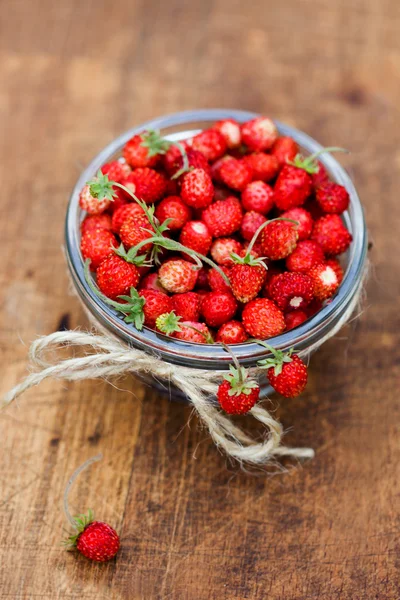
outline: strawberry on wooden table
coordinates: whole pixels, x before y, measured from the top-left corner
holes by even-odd
[[[263,369],[267,369],[267,376],[271,385],[277,392],[286,397],[290,398],[298,396],[305,388],[307,383],[308,375],[307,367],[297,354],[293,354],[293,348],[287,352],[275,349],[265,343],[259,342],[271,352],[273,357],[257,361],[257,366]]]

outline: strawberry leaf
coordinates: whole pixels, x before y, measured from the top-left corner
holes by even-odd
[[[101,170],[99,169],[95,178],[87,183],[89,187],[91,195],[96,198],[100,201],[106,199],[113,201],[117,194],[113,186],[115,182],[110,181],[107,174],[103,174]]]

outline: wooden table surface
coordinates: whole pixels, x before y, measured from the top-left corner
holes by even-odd
[[[170,402],[128,378],[114,387],[95,381],[73,384],[46,382],[0,414],[0,599],[255,600],[383,600],[400,598],[399,440],[400,214],[399,208],[400,126],[400,4],[395,0],[301,0],[240,2],[236,0],[149,1],[121,0],[3,0],[0,5],[0,170],[2,215],[1,322],[2,369],[1,392],[5,392],[26,374],[27,346],[37,335],[88,324],[77,300],[70,296],[62,248],[64,216],[69,193],[82,167],[109,141],[129,127],[159,115],[190,108],[227,107],[259,111],[301,128],[326,145],[341,145],[353,151],[344,162],[353,175],[365,208],[371,236],[373,265],[366,308],[357,323],[326,344],[312,360],[309,389],[300,399],[282,402],[280,417],[289,431],[287,443],[315,447],[316,459],[275,478],[244,473],[226,461],[194,419],[186,426],[191,410]],[[58,542],[63,536],[62,494],[69,475],[84,460],[101,451],[105,458],[86,473],[72,491],[73,509],[82,511],[91,507],[121,533],[122,549],[115,562],[100,566],[63,551]]]

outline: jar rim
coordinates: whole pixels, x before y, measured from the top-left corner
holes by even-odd
[[[112,334],[116,335],[126,343],[135,347],[155,353],[168,362],[182,365],[208,369],[225,369],[230,359],[223,346],[217,343],[212,345],[192,343],[169,337],[145,327],[141,332],[123,321],[120,315],[94,294],[85,280],[83,259],[80,252],[79,233],[79,194],[85,183],[93,177],[101,166],[117,153],[132,136],[146,129],[160,129],[167,138],[183,139],[182,133],[196,131],[220,119],[232,118],[242,123],[260,115],[252,112],[224,109],[204,109],[176,113],[151,120],[130,129],[116,138],[101,151],[82,172],[73,189],[67,209],[65,235],[67,261],[72,278],[79,296],[93,317]],[[269,339],[268,343],[274,347],[286,350],[293,347],[298,351],[304,350],[323,337],[340,319],[358,291],[362,281],[367,249],[367,234],[363,209],[353,183],[348,173],[331,154],[325,153],[318,158],[334,180],[346,188],[350,196],[350,207],[342,216],[353,237],[348,253],[348,260],[343,280],[333,300],[300,326]],[[323,148],[317,141],[299,130],[274,120],[280,134],[290,136],[298,143],[302,151],[311,154]],[[235,354],[243,365],[251,366],[269,351],[252,341],[233,345]]]

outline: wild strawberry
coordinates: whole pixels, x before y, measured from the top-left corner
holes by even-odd
[[[230,364],[230,373],[224,376],[225,381],[218,386],[217,397],[218,401],[222,409],[229,414],[240,415],[249,412],[257,402],[259,398],[260,389],[257,383],[248,377],[246,370],[242,367],[235,368]]]
[[[328,213],[341,214],[348,208],[350,199],[347,190],[342,186],[332,182],[328,182],[317,188],[316,193],[316,199],[324,212]]]
[[[128,187],[128,184],[133,184],[134,188],[134,192],[136,196],[147,204],[151,204],[156,202],[162,198],[166,190],[166,180],[163,175],[162,175],[153,169],[146,167],[142,168],[138,168],[133,171],[124,182],[122,183]]]
[[[298,237],[299,241],[307,240],[310,236],[313,228],[313,219],[311,215],[308,211],[301,207],[296,207],[282,213],[281,218],[297,221],[298,224],[295,227],[298,233]]]
[[[299,149],[297,143],[291,138],[286,136],[282,136],[277,139],[271,149],[271,153],[277,160],[279,164],[279,167],[283,167],[286,164],[294,160],[298,153]]]
[[[292,253],[296,246],[298,237],[298,233],[294,225],[287,221],[280,221],[276,220],[268,223],[263,231],[261,240],[264,256],[272,260],[279,260],[285,258]]]
[[[268,298],[270,298],[269,289],[269,287],[276,276],[282,273],[282,269],[278,266],[276,264],[272,263],[273,264],[268,265],[268,269],[266,275],[266,277],[262,292],[262,296]]]
[[[266,276],[266,268],[256,261],[258,259],[252,259],[250,255],[246,255],[246,256],[241,263],[235,262],[230,271],[229,277],[233,294],[238,301],[242,303],[247,303],[255,298],[263,286]],[[246,263],[246,259],[255,261]],[[238,256],[236,260],[240,260]]]
[[[326,255],[331,256],[339,255],[347,250],[352,240],[352,236],[343,223],[340,217],[335,214],[331,214],[322,217],[315,222],[311,238],[319,243],[322,247]]]
[[[104,198],[100,200],[99,198],[95,197],[91,194],[90,185],[86,184],[81,191],[79,197],[79,205],[81,209],[92,215],[98,215],[104,212],[109,206],[111,202],[109,198]]]
[[[305,240],[298,243],[297,246],[291,254],[286,258],[286,266],[289,271],[301,273],[307,273],[314,265],[324,261],[324,253],[321,246],[313,240]]]
[[[131,203],[125,204],[119,208],[113,213],[112,218],[112,223],[111,228],[113,232],[119,234],[121,227],[125,220],[131,217],[134,218],[138,217],[140,218],[146,216],[141,206],[135,202]]]
[[[179,196],[167,196],[156,206],[155,215],[161,224],[167,219],[171,219],[168,224],[168,229],[172,231],[180,230],[191,217],[191,210],[182,200]]]
[[[286,330],[290,330],[296,328],[308,319],[307,313],[304,310],[298,309],[285,313],[285,318]]]
[[[154,329],[156,325],[156,321],[159,316],[165,313],[168,313],[172,311],[172,298],[166,294],[155,290],[147,289],[143,289],[139,291],[139,296],[145,299],[145,302],[143,307],[144,321],[144,325],[150,328]]]
[[[173,309],[176,315],[180,317],[184,321],[198,321],[200,316],[200,305],[201,297],[197,293],[193,292],[185,292],[187,293],[176,294],[172,297],[172,301]]]
[[[217,129],[207,129],[194,136],[192,143],[192,147],[203,154],[209,162],[213,162],[225,154],[227,147],[224,136]]]
[[[138,244],[148,238],[152,237],[152,227],[148,220],[146,215],[133,215],[124,220],[121,226],[119,234],[122,242],[125,248],[130,248]],[[150,242],[139,249],[139,254],[144,254],[152,248],[153,244],[154,243]]]
[[[214,128],[221,133],[225,140],[228,149],[236,148],[240,146],[241,140],[241,132],[239,123],[233,119],[225,119],[219,121],[215,123]]]
[[[303,308],[310,303],[314,296],[314,288],[312,279],[307,275],[300,273],[285,272],[275,277],[269,287],[269,293],[271,298],[281,310],[286,310]]]
[[[241,128],[243,142],[251,151],[261,151],[269,149],[277,139],[279,134],[275,125],[271,119],[264,117],[258,117],[243,124]]]
[[[111,219],[110,215],[106,214],[102,214],[98,215],[87,215],[81,224],[81,231],[82,235],[90,231],[97,229],[102,229],[111,230]]]
[[[131,287],[137,287],[139,280],[139,272],[135,265],[127,262],[115,254],[107,257],[101,262],[96,272],[97,283],[103,294],[110,298],[115,300],[120,296],[128,294]]]
[[[242,249],[242,244],[238,241],[232,238],[226,237],[216,239],[213,243],[210,250],[211,255],[214,261],[220,265],[228,266],[233,264],[231,256],[232,252],[233,253],[239,254]]]
[[[104,164],[101,168],[102,173],[107,175],[110,181],[120,182],[129,175],[131,170],[129,166],[125,163],[115,160],[108,163]]]
[[[328,267],[329,265],[335,272],[340,286],[344,276],[344,271],[341,265],[337,259],[333,258],[326,260],[325,263]]]
[[[308,272],[309,279],[311,277],[313,288],[313,293],[316,299],[322,301],[328,299],[335,293],[339,286],[339,281],[335,269],[328,265],[323,263],[321,263],[312,267]]]
[[[214,267],[208,271],[208,283],[211,290],[216,291],[230,292],[231,288],[230,287],[218,271]],[[229,280],[230,267],[222,266],[221,269],[226,275]]]
[[[212,291],[203,297],[201,304],[201,312],[207,324],[212,327],[219,327],[223,324],[232,319],[238,307],[237,303],[233,295],[229,292]]]
[[[197,168],[184,175],[182,180],[181,195],[184,202],[189,206],[195,208],[204,208],[210,205],[212,201],[214,193],[214,189],[211,178],[205,170]]]
[[[242,220],[242,211],[240,203],[238,199],[230,195],[226,200],[216,201],[203,211],[202,218],[212,236],[215,237],[228,236],[239,230]]]
[[[125,205],[133,199],[123,190],[122,189],[117,187],[113,187],[115,194],[114,198],[109,207],[108,210],[111,214],[114,214],[120,207]]]
[[[267,369],[267,376],[271,385],[277,392],[286,397],[290,398],[298,396],[306,387],[308,375],[306,366],[297,354],[292,354],[292,350],[288,352],[284,352],[268,347],[273,353],[273,358],[265,359],[257,363],[258,367]]]
[[[207,172],[207,174],[211,175],[211,171],[210,166],[205,156],[200,152],[192,148],[187,148],[186,155],[189,169],[200,168]],[[174,162],[168,165],[168,173],[170,177],[175,177],[182,168],[184,164],[184,160],[180,151],[179,151]],[[178,180],[180,181],[180,177]]]
[[[242,321],[246,331],[249,335],[258,339],[266,339],[281,334],[285,328],[284,316],[282,312],[270,299],[264,298],[256,298],[248,303],[245,307],[242,314]]]
[[[97,229],[95,230],[89,231],[84,234],[81,239],[80,249],[84,260],[90,259],[91,262],[90,266],[91,270],[96,270],[102,261],[111,254],[113,254],[113,248],[118,245],[115,236],[110,231],[103,229]]]
[[[211,165],[211,176],[213,181],[221,184],[223,183],[220,172],[222,167],[224,163],[231,160],[236,160],[233,156],[229,155],[225,155]],[[216,198],[217,194],[225,194],[225,197],[230,196],[231,192],[226,190],[226,188],[216,188],[215,195],[216,199],[224,199],[224,197],[220,198],[220,197]]]
[[[172,144],[165,153],[162,158],[164,168],[167,173],[169,177],[172,177],[176,172],[182,168],[183,164],[183,160],[181,147],[186,154],[186,156],[190,148],[188,144],[185,140],[181,140],[180,143],[181,149],[179,146]]]
[[[250,241],[253,237],[255,233],[263,223],[265,223],[267,219],[261,214],[257,212],[253,211],[249,211],[244,214],[241,225],[240,230],[241,235],[245,240]]]
[[[253,181],[246,186],[241,195],[243,208],[248,211],[255,211],[264,215],[268,214],[274,206],[274,193],[272,188],[267,184],[262,181]]]
[[[210,249],[212,242],[212,236],[206,224],[201,221],[188,221],[181,231],[179,239],[181,244],[201,254],[206,256]]]
[[[275,184],[274,191],[275,205],[281,210],[287,210],[304,204],[312,190],[312,182],[310,174],[305,170],[291,164],[285,164],[282,169]]]
[[[134,135],[125,145],[123,149],[123,155],[127,163],[134,168],[154,167],[159,162],[160,156],[166,152],[170,144],[170,143],[162,139],[157,131],[146,131],[138,135]]]
[[[166,294],[167,293],[165,289],[161,284],[158,277],[158,273],[154,272],[146,275],[140,280],[139,290],[143,290],[147,289],[162,292]]]
[[[177,339],[189,342],[202,344],[209,343],[213,343],[213,339],[210,331],[205,323],[201,323],[196,321],[184,321],[179,323],[180,330],[175,333],[174,336]]]
[[[159,270],[159,277],[161,285],[169,292],[178,293],[190,292],[195,286],[198,272],[190,262],[182,259],[170,259],[162,264]]]
[[[77,539],[76,547],[79,552],[87,558],[99,562],[105,562],[113,558],[117,553],[120,546],[119,536],[113,528],[104,522],[94,521],[84,527],[83,531],[79,535]]]
[[[209,290],[208,273],[209,270],[204,267],[198,270],[198,277],[196,283],[196,289],[197,291],[204,290]]]
[[[247,334],[241,322],[233,320],[225,323],[218,330],[216,338],[216,342],[219,342],[227,344],[237,344],[245,342],[248,338]]]
[[[224,161],[219,170],[219,174],[222,182],[230,188],[236,190],[241,191],[253,180],[253,174],[251,168],[244,162],[241,160],[233,159]]]
[[[326,184],[329,183],[329,176],[327,171],[324,166],[321,162],[317,162],[318,170],[317,168],[316,172],[311,174],[314,189],[316,190],[317,189],[321,186]]]
[[[253,174],[253,180],[258,181],[268,182],[274,179],[278,173],[279,169],[279,164],[276,157],[262,152],[256,152],[244,156],[242,160],[249,166]]]

